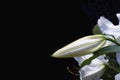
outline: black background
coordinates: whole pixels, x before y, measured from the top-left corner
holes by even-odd
[[[11,50],[13,54],[8,61],[10,64],[6,65],[11,67],[6,69],[10,70],[8,74],[12,74],[10,73],[13,72],[12,76],[9,77],[14,78],[15,75],[17,78],[31,79],[36,80],[40,79],[47,80],[47,79],[52,80],[75,80],[73,76],[66,69],[66,67],[70,67],[70,69],[74,71],[74,66],[77,66],[77,62],[72,58],[63,59],[53,58],[51,56],[55,51],[59,49],[77,39],[83,37],[87,35],[91,35],[92,33],[92,29],[97,22],[97,20],[100,16],[104,16],[114,23],[114,24],[118,24],[117,23],[116,13],[120,12],[120,0],[52,0],[46,1],[34,1],[18,2],[11,7],[7,7],[8,11],[5,13],[9,13],[9,15],[7,14],[5,19],[7,19],[9,23],[6,24],[10,25],[15,27],[11,27],[7,28],[9,32],[11,33],[7,34],[10,38],[8,38],[9,42],[8,43],[10,44],[8,47],[13,48],[9,50]],[[14,48],[10,46],[14,44]],[[8,57],[12,55],[10,54],[9,53]]]
[[[97,19],[101,16],[105,16],[107,18],[115,24],[117,24],[117,22],[116,13],[120,12],[120,0],[48,0],[50,1],[45,0],[43,1],[18,1],[14,2],[10,1],[6,1],[3,5],[2,17],[3,17],[2,21],[4,22],[3,25],[5,26],[3,32],[4,36],[3,41],[3,48],[5,47],[4,53],[5,57],[3,60],[4,66],[3,64],[4,69],[3,76],[5,74],[9,76],[3,78],[16,79],[20,79],[47,80],[47,79],[52,80],[74,80],[74,78],[66,69],[66,67],[70,67],[71,71],[77,64],[77,63],[73,58],[63,59],[52,58],[51,55],[57,50],[77,39],[87,35],[91,35],[93,26],[97,23]]]

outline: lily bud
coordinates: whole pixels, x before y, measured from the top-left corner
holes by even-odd
[[[84,37],[72,42],[72,43],[69,44],[58,50],[50,56],[53,56],[51,57],[62,58],[68,58],[77,56],[81,56],[97,51],[99,49],[105,44],[106,40],[104,36],[105,35],[99,35],[101,34],[97,35],[93,35]]]

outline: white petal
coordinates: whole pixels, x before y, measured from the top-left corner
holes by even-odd
[[[104,63],[108,63],[108,61],[110,60],[106,59],[105,58],[106,55],[102,55],[96,58],[98,59]]]
[[[116,13],[118,14],[116,15],[119,21],[119,26],[120,24],[120,13]]]
[[[81,65],[83,61],[84,61],[94,55],[92,54],[87,54],[89,55],[81,56],[77,56],[73,58],[78,62],[79,65]]]
[[[120,73],[116,75],[115,76],[115,80],[120,80]]]
[[[100,79],[100,78],[104,72],[105,68],[104,70],[105,65],[104,67],[103,63],[107,63],[109,61],[104,58],[105,56],[106,55],[101,55],[103,56],[100,56],[92,61],[93,62],[89,65],[84,66],[79,72],[81,74],[80,79],[83,80],[102,80],[104,79]],[[89,54],[89,55],[74,57],[74,58],[79,64],[79,65],[84,61],[92,56],[93,56],[93,54]]]
[[[104,27],[110,28],[114,28],[114,25],[111,23],[113,22],[111,22],[107,19],[102,16],[101,16],[99,20],[98,18],[98,25],[103,27],[103,28],[103,29],[107,29],[105,28]]]
[[[117,52],[116,55],[117,62],[118,62],[120,66],[120,52]]]
[[[120,34],[117,39],[118,43],[120,43]]]
[[[82,68],[79,72],[80,74],[80,78],[81,76],[82,80],[99,80],[100,78],[103,74],[105,70],[104,67],[105,69],[105,65],[102,64],[104,63],[97,59],[94,59],[90,65],[87,65]]]
[[[110,21],[103,17],[100,17],[100,19],[98,19],[98,25],[103,35],[104,34],[108,34],[113,35],[117,38],[120,34],[120,26],[118,25],[116,25],[116,26],[111,23]]]
[[[92,53],[84,56],[78,56],[73,58],[78,62],[79,65],[83,64],[81,63],[94,55]],[[108,59],[105,59],[105,55],[102,55],[97,58],[98,59],[103,62],[106,63],[108,62]]]

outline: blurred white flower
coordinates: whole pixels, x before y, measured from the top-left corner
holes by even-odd
[[[54,53],[53,52],[52,57],[63,58],[73,57],[77,56],[81,56],[97,51],[99,49],[105,44],[106,40],[104,36],[105,35],[90,35],[92,36],[87,36],[79,39],[73,42],[58,50]]]
[[[116,75],[115,76],[115,80],[120,80],[120,73]]]

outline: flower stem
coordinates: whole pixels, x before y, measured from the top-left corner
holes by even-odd
[[[118,73],[120,73],[120,70],[116,69],[116,68],[109,64],[104,64],[107,66],[112,69]]]
[[[116,40],[109,38],[107,38],[105,39],[114,43],[119,46],[120,46],[120,42],[119,44]]]

